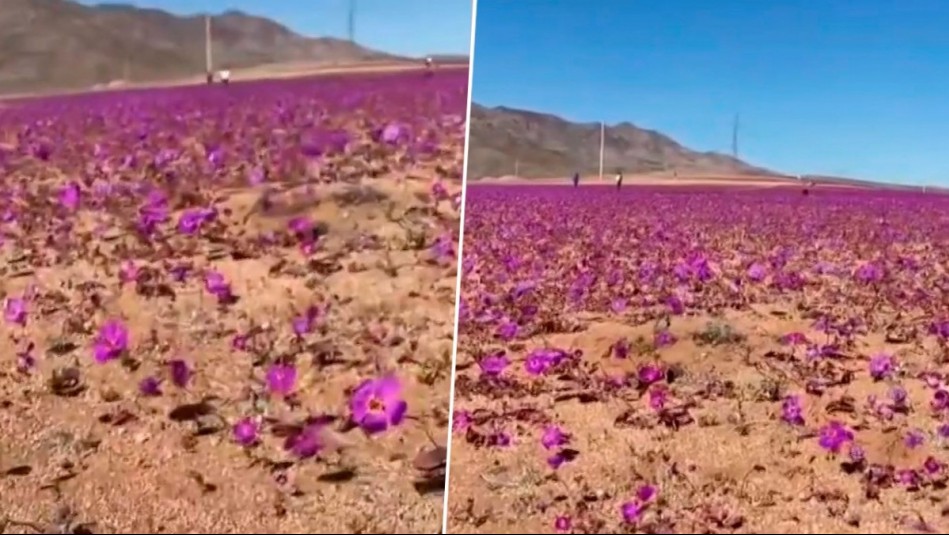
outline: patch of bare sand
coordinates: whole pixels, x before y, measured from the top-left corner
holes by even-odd
[[[19,295],[32,285],[44,296],[98,282],[103,305],[88,328],[94,330],[109,316],[126,320],[139,368],[129,372],[118,363],[95,364],[87,340],[65,337],[63,304],[32,312],[29,326],[19,333],[6,324],[0,330],[0,443],[0,530],[7,533],[64,532],[86,522],[95,533],[435,533],[441,526],[442,496],[438,490],[415,486],[420,477],[412,462],[416,453],[446,440],[455,268],[430,262],[428,250],[419,250],[409,229],[430,223],[429,180],[366,180],[360,185],[314,186],[312,194],[288,192],[279,195],[297,195],[291,209],[266,215],[251,210],[260,194],[249,189],[226,191],[220,205],[230,228],[250,234],[285,227],[290,217],[304,214],[328,225],[329,232],[309,263],[293,249],[284,257],[209,259],[210,251],[192,257],[195,273],[210,267],[225,274],[240,299],[227,314],[219,310],[197,276],[176,289],[174,299],[145,298],[129,286],[120,289],[113,263],[98,267],[79,262],[67,268],[27,270],[14,277],[10,268],[2,283],[3,296]],[[318,301],[330,304],[324,330],[314,334],[299,361],[298,400],[304,413],[336,412],[345,406],[353,385],[384,370],[398,369],[412,418],[397,430],[371,439],[355,431],[344,435],[345,450],[325,453],[322,460],[282,464],[280,441],[268,435],[257,449],[246,450],[232,442],[230,424],[248,412],[249,387],[261,378],[252,355],[229,347],[232,335],[255,325],[267,332],[286,332],[291,316]],[[184,390],[165,382],[161,397],[141,397],[137,383],[148,374],[164,376],[168,358],[183,357],[194,369],[194,381]],[[225,426],[205,421],[212,429],[169,419],[173,407],[212,398]],[[74,396],[55,396],[46,382],[54,370],[76,366],[84,388]],[[14,333],[36,342],[36,367],[28,373],[16,372],[17,349],[9,338]],[[288,418],[295,411],[275,403],[267,411]],[[352,248],[352,240],[373,240],[377,246]],[[366,336],[383,336],[384,345],[365,344]],[[77,346],[54,349],[66,339]]]
[[[354,74],[390,73],[420,71],[426,68],[410,62],[361,62],[351,64],[301,63],[271,64],[243,69],[232,70],[231,78],[233,82],[264,80],[273,80]],[[90,88],[67,90],[55,90],[13,94],[0,94],[0,108],[3,101],[28,98],[130,89],[158,88],[205,84],[204,74],[190,77],[170,80],[156,80],[145,82],[118,80]],[[438,66],[438,70],[468,69],[468,64],[446,64]]]
[[[672,320],[670,331],[680,341],[659,351],[659,362],[679,374],[671,384],[670,406],[689,400],[695,392],[706,392],[689,411],[693,422],[677,428],[654,424],[636,425],[636,419],[652,413],[647,397],[628,389],[608,395],[603,391],[577,392],[572,381],[554,376],[530,377],[523,369],[523,352],[538,346],[583,351],[582,367],[594,376],[621,377],[652,361],[632,351],[629,359],[613,357],[612,345],[623,337],[633,345],[651,344],[655,326],[628,324],[621,316],[575,315],[578,330],[525,341],[522,354],[511,354],[513,363],[504,373],[528,385],[522,394],[492,398],[475,390],[480,373],[472,354],[459,353],[455,409],[477,417],[509,414],[498,430],[508,433],[512,441],[509,447],[484,447],[466,438],[466,430],[456,431],[452,444],[448,522],[450,533],[552,533],[557,515],[570,515],[574,531],[586,533],[629,533],[632,527],[622,524],[620,505],[634,498],[638,487],[648,483],[658,488],[658,502],[642,521],[665,527],[662,533],[914,533],[928,526],[943,526],[946,492],[940,486],[913,493],[897,487],[869,496],[861,479],[843,474],[840,457],[829,456],[818,445],[818,438],[781,421],[781,398],[804,390],[777,360],[757,357],[771,351],[788,351],[777,339],[790,332],[800,332],[816,340],[825,335],[811,329],[812,322],[775,306],[754,306],[752,311]],[[803,407],[808,424],[835,418],[860,429],[860,443],[871,462],[915,467],[944,447],[936,440],[912,450],[902,444],[906,430],[932,427],[928,411],[911,412],[889,427],[861,427],[860,419],[847,412],[847,404],[861,404],[870,393],[886,399],[889,386],[869,380],[863,359],[843,362],[855,375],[850,385],[834,387]],[[907,377],[929,368],[929,349],[888,342],[881,332],[860,337],[856,350],[866,354],[887,350],[905,364]],[[540,445],[545,420],[572,435],[571,445],[580,455],[555,471],[544,462],[551,453]],[[745,340],[714,346],[698,343],[693,336],[708,329],[709,322],[727,325]],[[912,405],[928,407],[928,392],[919,384],[907,384]],[[663,509],[663,518],[655,517],[655,509]]]
[[[794,186],[800,184],[796,181],[766,177],[720,176],[685,175],[676,177],[651,175],[624,175],[624,186],[648,185],[653,186],[694,186],[698,185],[763,187]],[[524,178],[512,176],[491,177],[472,181],[472,185],[481,184],[527,185],[571,185],[571,178],[567,176],[562,178]],[[581,177],[580,186],[614,186],[613,176],[605,176],[602,181],[596,176]]]

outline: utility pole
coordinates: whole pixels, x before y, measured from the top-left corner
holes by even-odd
[[[737,159],[739,150],[738,149],[738,142],[739,120],[739,115],[736,113],[734,117],[732,137],[732,154],[733,158]]]
[[[211,24],[211,15],[205,15],[205,25],[206,71],[208,73],[212,73],[213,64],[212,47],[212,40],[211,33],[212,29]]]
[[[599,156],[599,179],[601,183],[603,180],[604,155],[605,139],[605,123],[601,121],[600,141]]]
[[[355,16],[356,0],[349,0],[348,27],[348,36],[350,43],[355,43]]]

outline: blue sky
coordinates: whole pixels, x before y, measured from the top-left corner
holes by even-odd
[[[692,149],[730,152],[733,116],[740,113],[739,156],[749,161],[789,173],[832,174],[905,183],[949,185],[949,2],[940,0],[479,0],[472,94],[476,102],[546,111],[574,120],[618,122],[625,121],[664,132]]]
[[[414,56],[436,53],[469,54],[472,0],[356,0],[355,36],[358,42],[368,47],[392,53]],[[349,0],[127,0],[122,2],[142,7],[154,7],[181,14],[190,14],[237,9],[251,14],[267,16],[301,33],[314,36],[347,37]],[[84,0],[84,4],[94,4],[102,2]]]

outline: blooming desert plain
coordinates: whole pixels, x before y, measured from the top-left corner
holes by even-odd
[[[949,196],[867,189],[819,187],[804,195],[800,188],[668,187],[592,187],[471,185],[467,192],[448,519],[449,532],[518,533],[847,533],[946,532],[949,521]]]
[[[0,250],[4,315],[0,337],[0,532],[80,533],[433,532],[440,530],[448,409],[467,71],[446,69],[436,73],[368,74],[100,93],[5,102],[0,110]]]

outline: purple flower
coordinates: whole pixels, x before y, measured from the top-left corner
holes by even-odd
[[[934,411],[942,411],[949,408],[949,391],[940,388],[934,392],[932,401],[931,402],[931,406]]]
[[[854,435],[848,428],[838,421],[832,421],[820,429],[819,441],[819,445],[823,448],[833,453],[838,453],[844,445],[853,441]]]
[[[557,426],[549,425],[545,429],[541,438],[541,442],[544,448],[548,450],[569,444],[571,438],[569,434],[565,433]]]
[[[206,218],[204,213],[199,210],[187,210],[180,216],[178,224],[178,229],[180,233],[189,235],[194,234],[199,231],[201,227],[204,223]]]
[[[649,392],[649,404],[652,409],[658,411],[664,408],[667,402],[668,396],[668,391],[664,388],[652,388]]]
[[[138,266],[131,260],[126,260],[120,265],[119,272],[119,276],[120,282],[124,284],[129,283],[137,282],[140,272]]]
[[[186,388],[192,375],[192,371],[187,363],[181,359],[175,359],[168,362],[173,383],[180,388]]]
[[[22,298],[9,298],[5,301],[4,312],[5,319],[8,323],[22,326],[26,325],[28,313],[27,312],[26,300]]]
[[[307,218],[302,216],[293,218],[288,223],[288,227],[291,232],[300,239],[303,239],[308,236],[311,235],[314,229],[314,223]]]
[[[236,442],[241,445],[247,447],[251,446],[257,443],[259,439],[259,426],[257,422],[249,417],[246,417],[239,420],[233,427],[233,435]]]
[[[893,374],[895,366],[893,358],[887,354],[879,354],[871,358],[869,365],[869,371],[871,376],[874,380],[879,381],[888,378]]]
[[[925,440],[922,431],[918,429],[915,429],[908,432],[904,438],[904,442],[907,447],[911,449],[915,449],[923,444]]]
[[[666,301],[666,303],[669,308],[672,315],[681,315],[685,312],[685,307],[681,299],[677,296],[670,296]]]
[[[657,490],[655,486],[651,485],[642,485],[637,491],[637,499],[641,502],[645,503],[650,501],[656,496]]]
[[[497,376],[501,374],[505,368],[509,365],[509,361],[503,352],[499,352],[482,358],[478,363],[481,370],[484,375],[493,376]]]
[[[35,367],[36,363],[36,359],[32,353],[35,345],[31,342],[26,348],[17,353],[16,368],[20,373],[27,373]]]
[[[544,349],[536,349],[527,356],[525,363],[525,369],[529,374],[538,375],[545,373],[555,363],[549,352]]]
[[[614,313],[619,314],[623,313],[627,309],[628,303],[627,299],[620,297],[612,300],[611,305],[611,309]]]
[[[865,462],[865,452],[862,447],[856,444],[851,444],[850,446],[848,455],[852,463],[859,464]]]
[[[670,331],[666,330],[662,330],[655,333],[654,338],[654,346],[658,348],[670,346],[676,343],[677,339]]]
[[[563,533],[571,531],[572,522],[570,517],[566,515],[558,515],[555,519],[554,525],[555,531]]]
[[[299,433],[289,436],[285,441],[284,448],[299,458],[304,459],[310,458],[316,456],[323,447],[322,433],[323,423],[312,423],[305,426]]]
[[[640,367],[638,371],[638,379],[641,385],[647,386],[660,381],[663,377],[663,373],[662,368],[658,365],[652,364],[648,364]]]
[[[78,209],[80,203],[81,193],[79,185],[75,182],[70,182],[60,192],[59,200],[61,205],[71,211]]]
[[[297,373],[296,368],[291,365],[281,364],[272,364],[266,373],[266,383],[271,393],[285,396],[290,394],[294,390]]]
[[[210,271],[205,274],[205,287],[208,292],[217,297],[219,302],[226,303],[233,300],[233,296],[231,286],[226,280],[222,274],[216,271]]]
[[[621,507],[621,512],[624,522],[628,524],[634,524],[638,522],[640,518],[644,508],[640,503],[632,501],[624,503]]]
[[[185,281],[190,270],[190,266],[183,264],[179,264],[168,269],[174,281],[178,282],[183,282]]]
[[[302,315],[295,317],[292,321],[293,331],[297,336],[301,337],[306,334],[312,332],[317,322],[321,315],[321,310],[317,307],[311,305]]]
[[[387,144],[395,144],[403,137],[404,133],[402,126],[396,123],[390,123],[383,128],[380,134],[380,139]]]
[[[253,186],[258,185],[262,183],[266,180],[266,174],[263,168],[259,167],[254,167],[256,168],[252,169],[248,176],[248,183]]]
[[[782,403],[782,419],[789,424],[797,426],[804,425],[803,410],[801,404],[800,396],[796,395],[787,395]]]
[[[125,326],[119,320],[110,320],[101,327],[95,341],[93,351],[95,360],[101,364],[120,357],[129,347],[128,332]]]
[[[248,334],[239,334],[234,335],[232,339],[231,344],[232,349],[239,351],[246,351],[248,347],[249,338],[250,338]]]
[[[931,475],[941,472],[943,468],[943,464],[933,457],[929,456],[924,462],[923,467],[924,471]]]
[[[140,394],[144,396],[151,397],[159,396],[162,394],[161,387],[161,381],[157,378],[153,376],[148,376],[141,380],[138,386]]]
[[[407,410],[407,404],[402,396],[402,386],[398,379],[392,375],[378,379],[365,381],[355,389],[350,401],[350,405],[353,421],[359,425],[368,434],[383,432],[391,426],[398,426],[403,420]]]
[[[765,266],[759,263],[754,263],[747,269],[747,275],[748,279],[752,281],[759,282],[763,280],[766,276],[767,272]]]
[[[444,185],[440,179],[436,179],[431,186],[431,193],[433,198],[437,200],[443,200],[449,197],[447,190]]]
[[[809,343],[807,338],[805,334],[800,332],[792,332],[784,335],[781,339],[781,343],[785,345],[803,345]]]
[[[503,431],[499,430],[489,435],[488,440],[488,444],[497,447],[506,447],[511,445],[512,440],[509,434]]]
[[[504,320],[497,328],[497,336],[503,340],[508,341],[513,339],[518,335],[519,327],[515,322],[508,320]]]
[[[452,430],[455,432],[459,432],[467,429],[471,425],[472,421],[470,413],[467,411],[455,411],[452,421]]]

